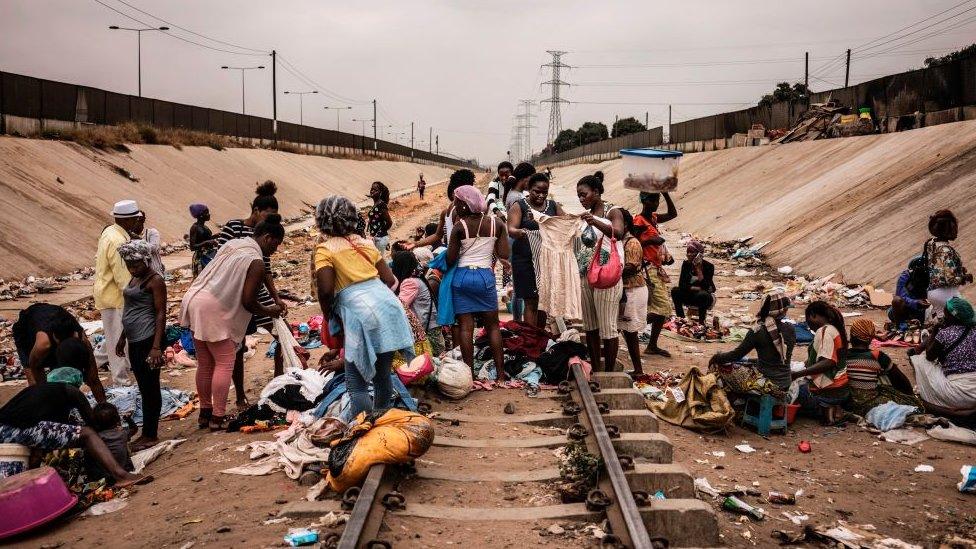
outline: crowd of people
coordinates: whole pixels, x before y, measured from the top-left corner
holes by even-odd
[[[581,213],[569,214],[550,194],[551,173],[537,172],[532,164],[502,162],[485,195],[476,186],[475,174],[465,168],[452,173],[437,221],[420,228],[411,241],[388,242],[393,221],[388,186],[373,182],[368,197],[372,203],[364,213],[346,196],[328,196],[317,205],[314,216],[319,235],[310,258],[310,283],[324,319],[321,339],[330,347],[319,363],[320,370],[343,372],[352,409],[344,417],[392,405],[391,370],[396,356],[408,361],[420,354],[439,355],[456,348],[462,361],[474,369],[476,339],[499,382],[507,377],[499,315],[499,289],[512,285],[511,311],[517,325],[552,334],[559,320],[581,320],[590,365],[594,371],[616,369],[622,336],[635,379],[644,374],[642,359],[663,360],[671,356],[658,343],[666,319],[690,315],[703,325],[715,302],[715,270],[701,242],[691,239],[674,288],[665,269],[675,261],[659,226],[678,217],[671,195],[641,192],[638,213],[606,200],[603,172],[584,176],[575,185]],[[820,300],[805,307],[804,324],[814,335],[801,369],[790,366],[797,341],[794,324],[786,318],[792,301],[780,291],[764,296],[754,324],[736,348],[710,357],[709,366],[729,394],[770,394],[782,400],[799,379],[795,398],[801,412],[829,423],[892,400],[956,417],[976,413],[976,316],[958,288],[973,281],[952,244],[958,234],[958,222],[951,212],[939,211],[930,220],[931,239],[899,278],[889,317],[896,328],[912,323],[928,327],[928,337],[912,354],[916,387],[885,353],[871,347],[878,330],[872,321],[859,318],[848,327],[840,310]],[[179,324],[191,333],[198,364],[195,377],[200,429],[225,430],[230,386],[235,386],[238,410],[248,406],[244,382],[244,338],[287,314],[288,308],[275,285],[270,259],[286,239],[273,181],[258,185],[248,216],[227,221],[216,235],[207,225],[211,213],[204,203],[189,206],[194,222],[188,233],[194,279],[180,301]],[[62,307],[38,303],[24,310],[13,330],[18,353],[27,373],[28,386],[0,409],[0,440],[45,450],[82,445],[107,475],[123,485],[150,480],[131,473],[112,453],[123,433],[99,379],[94,349],[80,323]],[[134,200],[122,200],[113,206],[114,223],[104,229],[98,241],[93,295],[102,320],[111,385],[127,383],[130,371],[142,395],[142,433],[125,448],[140,450],[159,443],[160,374],[167,337],[167,287],[157,231],[146,227],[146,217]],[[94,410],[77,387],[87,384],[96,403]],[[283,373],[282,352],[275,354],[274,376]],[[71,410],[78,410],[84,427],[69,420]],[[331,424],[338,435],[350,426],[340,421]],[[422,174],[416,190],[423,197],[426,187]]]

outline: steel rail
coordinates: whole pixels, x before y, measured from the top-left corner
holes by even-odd
[[[371,466],[366,478],[363,483],[342,534],[337,544],[337,549],[356,549],[367,546],[366,544],[374,541],[373,537],[377,535],[385,513],[385,509],[378,499],[386,475],[387,467],[384,463]]]
[[[583,406],[588,429],[593,436],[603,460],[612,487],[614,503],[607,510],[609,520],[611,513],[619,514],[620,521],[611,520],[611,524],[623,522],[626,532],[617,531],[613,532],[627,545],[636,549],[651,549],[652,543],[618,457],[594,396],[579,364],[574,364],[571,368]]]

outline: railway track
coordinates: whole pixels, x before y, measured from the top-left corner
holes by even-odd
[[[479,547],[507,546],[596,547],[709,547],[719,545],[717,519],[708,505],[694,498],[693,479],[684,468],[672,463],[673,449],[668,438],[658,433],[656,418],[646,409],[642,396],[632,388],[629,376],[621,372],[595,373],[589,383],[574,381],[583,378],[577,364],[573,381],[564,382],[557,392],[547,392],[534,399],[515,389],[473,393],[461,402],[442,400],[432,393],[427,397],[437,424],[434,444],[425,456],[410,467],[375,465],[361,486],[350,490],[339,499],[288,504],[279,514],[299,519],[316,518],[331,512],[347,511],[349,517],[342,532],[322,533],[326,547],[353,548],[454,546]],[[552,486],[560,477],[557,458],[552,450],[576,441],[582,442],[590,454],[601,458],[597,484],[583,503],[561,503]],[[607,529],[601,540],[583,529],[582,525],[606,521]],[[501,413],[510,403],[520,414]],[[562,535],[569,529],[575,536]]]

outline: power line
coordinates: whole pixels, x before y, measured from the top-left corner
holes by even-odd
[[[263,56],[268,53],[251,53],[228,50],[207,45],[185,38],[167,31],[160,31],[165,35],[191,44],[211,50],[234,55],[251,56]],[[141,20],[105,3],[101,0],[92,0],[96,3],[128,19],[148,27],[154,27],[154,25]]]
[[[611,105],[634,106],[665,106],[669,105],[682,106],[727,106],[752,105],[755,101],[743,102],[677,102],[606,102],[584,101],[565,101],[574,105]]]
[[[903,31],[911,28],[930,19],[934,18],[954,10],[959,7],[972,2],[974,0],[966,0],[947,9],[904,27],[885,35],[860,45],[851,49],[856,51],[879,40],[887,38]]]
[[[141,9],[123,0],[115,0],[118,2],[134,10],[151,17],[168,25],[179,29],[190,34],[200,37],[213,42],[244,50],[248,50],[257,53],[269,54],[269,51],[242,46],[232,43],[220,40],[207,36],[166,20]]]

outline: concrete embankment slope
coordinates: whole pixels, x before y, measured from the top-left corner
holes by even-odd
[[[684,155],[680,166],[679,189],[675,194],[680,216],[667,227],[719,240],[753,235],[756,241],[772,241],[765,250],[776,265],[792,265],[799,272],[822,276],[836,271],[850,281],[881,284],[893,291],[895,279],[913,255],[918,254],[927,235],[927,217],[937,209],[950,208],[960,221],[960,235],[955,244],[971,271],[976,269],[976,121],[966,121],[898,133],[760,147],[738,148]],[[636,208],[636,193],[623,188],[620,160],[571,166],[553,171],[557,184],[564,185],[598,169],[606,174],[607,200]]]
[[[430,184],[447,179],[451,169],[403,162],[346,160],[257,149],[228,149],[220,151],[205,147],[183,147],[182,151],[165,145],[132,145],[128,153],[95,151],[72,143],[0,137],[0,277],[56,274],[91,265],[99,232],[109,222],[112,203],[123,198],[135,198],[147,213],[151,225],[159,228],[165,242],[180,242],[192,221],[186,209],[191,202],[208,203],[216,223],[248,215],[256,182],[272,179],[279,185],[278,197],[284,217],[294,217],[329,194],[342,194],[356,201],[364,198],[373,180],[385,182],[393,192],[413,188],[421,171]],[[132,181],[117,170],[123,169],[139,180]]]

